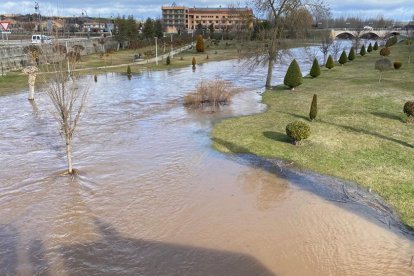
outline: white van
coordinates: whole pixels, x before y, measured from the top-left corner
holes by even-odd
[[[32,38],[31,43],[34,44],[39,44],[44,43],[49,44],[51,43],[51,39],[48,36],[37,34],[33,35],[32,34]]]

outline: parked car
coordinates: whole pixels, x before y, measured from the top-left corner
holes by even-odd
[[[38,34],[34,34],[33,36],[32,34],[32,38],[31,43],[34,44],[39,44],[43,43],[50,44],[52,42],[50,38],[51,37],[49,37],[45,35]]]

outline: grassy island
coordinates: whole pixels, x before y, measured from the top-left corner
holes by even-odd
[[[380,195],[393,207],[408,226],[414,227],[414,123],[409,124],[405,123],[407,117],[403,112],[404,102],[414,101],[414,63],[408,64],[408,52],[405,45],[396,45],[391,48],[390,61],[402,61],[401,69],[382,72],[382,79],[379,84],[379,71],[375,70],[375,62],[381,58],[379,51],[374,51],[362,57],[358,55],[353,61],[341,66],[336,66],[330,70],[323,68],[319,77],[314,79],[306,77],[302,85],[292,91],[283,86],[279,86],[267,91],[263,95],[263,101],[268,107],[266,113],[223,120],[214,127],[212,134],[214,145],[220,151],[231,153],[250,153],[260,156],[292,161],[298,166],[320,173],[352,181]],[[299,146],[291,144],[285,130],[287,124],[300,119],[311,126],[311,136]],[[313,94],[318,95],[318,116],[312,123],[308,117]]]

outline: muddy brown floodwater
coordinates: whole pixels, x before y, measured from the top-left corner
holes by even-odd
[[[135,75],[130,82],[125,75],[114,74],[100,75],[96,85],[90,76],[82,81],[90,83],[91,96],[74,143],[74,165],[81,173],[75,181],[59,175],[66,167],[63,144],[49,111],[51,107],[43,93],[38,93],[34,106],[26,100],[27,90],[0,97],[0,275],[315,275],[414,275],[414,244],[412,236],[404,231],[379,202],[376,208],[363,202],[366,195],[348,185],[349,193],[341,194],[338,188],[346,184],[306,172],[273,165],[272,161],[257,159],[248,155],[224,155],[212,149],[209,135],[213,122],[222,117],[260,112],[265,109],[259,102],[265,75],[262,69],[247,73],[241,70],[236,60],[199,65],[195,73],[189,68]],[[217,75],[249,89],[237,96],[232,105],[215,114],[192,112],[182,107],[181,99],[202,78],[211,78]],[[274,77],[280,81],[280,73]]]

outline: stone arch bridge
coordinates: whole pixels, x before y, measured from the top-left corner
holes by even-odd
[[[332,29],[331,32],[331,37],[335,39],[336,38],[352,38],[357,37],[371,39],[386,38],[395,35],[399,35],[404,31],[400,29],[353,29],[347,28],[345,29]]]

